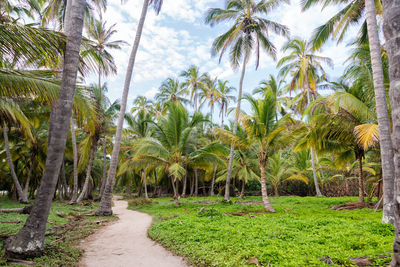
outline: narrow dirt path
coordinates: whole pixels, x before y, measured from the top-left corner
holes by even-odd
[[[163,267],[183,267],[187,266],[181,257],[175,256],[164,248],[147,237],[147,229],[151,226],[152,218],[150,215],[126,209],[128,204],[124,201],[114,199],[114,203],[113,212],[119,217],[118,221],[101,229],[83,241],[80,246],[85,252],[78,266],[103,266],[112,267],[119,266],[124,267],[128,266],[147,267],[154,267],[158,266]]]

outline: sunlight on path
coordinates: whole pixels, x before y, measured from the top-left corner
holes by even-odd
[[[113,208],[114,213],[119,217],[118,221],[101,229],[81,243],[80,247],[85,250],[85,252],[78,266],[105,266],[110,267],[118,266],[153,267],[158,266],[173,267],[187,266],[182,258],[174,255],[147,237],[147,229],[151,226],[152,218],[150,215],[130,210],[127,209],[127,202],[114,199],[115,206]]]

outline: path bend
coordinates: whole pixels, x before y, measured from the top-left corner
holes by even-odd
[[[119,218],[119,220],[102,228],[82,242],[80,246],[85,251],[78,266],[99,267],[126,267],[130,266],[139,267],[186,267],[188,266],[181,257],[175,256],[160,245],[148,238],[147,231],[152,222],[152,217],[147,214],[126,209],[128,205],[126,201],[114,199],[114,204],[113,211]]]

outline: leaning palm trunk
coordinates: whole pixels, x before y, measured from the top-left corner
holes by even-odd
[[[82,34],[84,15],[86,4],[85,0],[73,0],[71,8],[70,22],[71,26],[67,37],[66,48],[64,56],[63,79],[58,99],[55,107],[52,111],[50,117],[49,142],[44,173],[37,194],[32,210],[23,227],[16,235],[6,240],[4,247],[6,256],[14,258],[27,258],[39,256],[43,253],[44,247],[44,241],[46,226],[52,200],[56,187],[59,172],[63,159],[66,142],[69,130],[69,122],[72,114],[73,100],[78,69],[79,61],[79,56]]]
[[[90,152],[89,159],[87,167],[86,177],[85,180],[84,185],[80,194],[76,202],[78,203],[82,201],[85,196],[87,195],[88,191],[89,184],[91,177],[91,171],[93,164],[95,153],[97,149],[97,141],[94,141],[91,147]]]
[[[217,169],[217,167],[215,167],[213,172],[213,176],[212,178],[210,192],[210,196],[214,196],[215,195],[214,190],[215,185],[215,181]]]
[[[243,62],[241,75],[239,85],[238,99],[236,100],[238,101],[235,114],[235,119],[233,129],[233,134],[235,135],[237,131],[238,124],[240,111],[242,94],[243,84],[248,56],[248,50],[246,46],[245,49],[245,54]],[[228,202],[230,201],[230,187],[232,170],[233,162],[234,151],[234,147],[235,146],[231,145],[229,157],[227,174],[226,181],[224,200]],[[246,38],[247,40],[247,35]]]
[[[393,203],[394,171],[393,150],[390,129],[390,125],[386,97],[386,92],[384,82],[384,78],[381,55],[381,50],[378,31],[378,27],[376,17],[375,0],[365,0],[366,12],[366,19],[368,30],[368,34],[372,67],[374,87],[375,92],[376,110],[378,120],[378,124],[380,136],[380,148],[382,168],[382,172],[384,184],[383,195],[383,208],[382,223],[394,223],[394,218]]]
[[[117,168],[119,152],[125,113],[129,90],[131,80],[137,52],[138,50],[142,32],[144,25],[147,12],[149,4],[149,0],[144,0],[142,11],[137,30],[133,47],[131,53],[128,65],[127,70],[121,104],[117,127],[111,160],[106,184],[101,200],[99,207],[95,215],[102,216],[108,216],[112,215],[112,194],[114,186],[115,180],[115,176]]]
[[[76,140],[75,131],[75,127],[74,122],[72,117],[71,120],[71,128],[70,126],[72,143],[73,157],[73,192],[70,204],[75,204],[78,196],[78,156]]]
[[[14,165],[12,161],[11,155],[9,147],[8,132],[8,128],[4,123],[3,125],[3,133],[6,151],[7,158],[9,166],[9,167],[12,177],[18,196],[19,201],[22,203],[27,204],[28,202],[27,195],[25,194],[24,193],[17,176],[15,172]]]
[[[394,196],[393,200],[394,212],[395,239],[393,245],[393,256],[391,266],[400,266],[400,197],[400,165],[398,164],[400,161],[400,58],[399,54],[400,48],[400,26],[400,0],[384,0],[384,24],[383,29],[386,41],[385,47],[387,48],[389,63],[390,89],[390,94],[392,113],[392,127],[393,131],[392,136],[392,141],[394,154],[395,170]]]
[[[269,201],[267,192],[266,181],[265,170],[266,162],[265,155],[260,155],[259,161],[261,176],[261,187],[262,199],[264,206],[265,210],[269,212],[275,212],[275,211],[272,207]],[[264,154],[263,151],[262,154]]]

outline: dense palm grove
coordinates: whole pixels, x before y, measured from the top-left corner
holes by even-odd
[[[32,212],[21,232],[6,242],[6,254],[16,257],[35,256],[43,251],[44,229],[52,199],[68,199],[72,205],[86,199],[101,200],[98,215],[111,215],[111,195],[115,189],[147,198],[170,194],[178,207],[180,197],[222,194],[227,202],[231,196],[262,195],[264,209],[274,212],[267,195],[358,196],[358,207],[363,207],[374,199],[376,208],[384,208],[383,222],[398,221],[398,203],[392,203],[397,191],[397,161],[398,99],[399,59],[395,41],[388,47],[380,46],[376,14],[382,17],[383,7],[381,1],[346,1],[347,5],[317,30],[310,40],[297,39],[286,26],[270,20],[270,16],[281,1],[229,0],[223,8],[210,8],[204,22],[212,26],[226,22],[229,28],[214,41],[211,52],[220,58],[227,57],[240,76],[239,85],[200,72],[199,66],[189,66],[173,77],[166,77],[153,101],[141,95],[131,103],[131,109],[127,110],[127,96],[141,34],[149,6],[160,12],[163,0],[145,0],[130,59],[122,99],[112,103],[107,97],[107,77],[118,72],[111,51],[115,49],[127,49],[127,42],[112,38],[119,25],[110,25],[101,19],[107,3],[101,0],[45,1],[2,1],[0,5],[0,91],[2,140],[1,144],[0,189],[8,192],[9,197],[26,204],[31,199],[36,199]],[[359,34],[353,38],[352,49],[345,71],[339,79],[331,80],[329,73],[333,64],[332,59],[321,56],[318,51],[330,37],[342,41],[349,24],[361,24]],[[250,95],[243,92],[247,68],[252,57],[258,67],[262,52],[275,60],[278,75],[260,74],[264,78]],[[396,26],[393,15],[385,24],[385,38],[396,38]],[[270,36],[283,36],[287,39],[283,47],[276,47]],[[302,1],[303,10],[317,3],[328,5],[333,1]],[[97,77],[98,83],[86,85],[85,80],[89,75]],[[388,95],[390,84],[392,101],[390,106]],[[283,57],[277,58],[278,49],[283,51]],[[395,256],[393,265],[400,264]],[[35,21],[29,25],[23,21]]]

